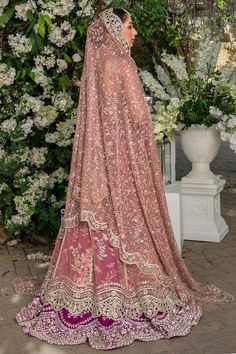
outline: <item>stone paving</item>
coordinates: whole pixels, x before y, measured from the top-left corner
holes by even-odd
[[[80,354],[109,353],[105,351],[96,351],[90,348],[88,344],[77,346],[62,346],[50,345],[35,338],[24,335],[21,328],[14,322],[14,317],[21,307],[31,301],[31,296],[21,296],[15,293],[10,283],[14,278],[26,275],[45,274],[47,265],[39,261],[28,261],[26,255],[40,250],[47,254],[52,253],[48,247],[38,246],[20,243],[15,247],[0,246],[0,279],[1,283],[0,306],[0,354]],[[230,232],[221,243],[213,243],[184,241],[183,256],[188,267],[195,279],[204,283],[213,283],[231,293],[236,297],[236,168],[236,155],[228,149],[227,144],[222,144],[220,152],[212,165],[213,172],[222,175],[227,180],[227,184],[222,194],[222,213],[229,226]],[[113,350],[112,353],[117,354],[221,354],[236,353],[236,302],[226,305],[217,305],[205,307],[204,315],[197,326],[193,328],[190,334],[184,337],[147,343],[136,341],[128,347]],[[188,172],[190,165],[183,155],[177,141],[177,180]]]

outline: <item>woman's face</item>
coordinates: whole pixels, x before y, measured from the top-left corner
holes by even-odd
[[[124,38],[125,38],[131,48],[133,46],[135,39],[138,33],[137,32],[133,26],[132,19],[130,15],[128,14],[126,19],[124,23],[123,24],[123,30],[122,34]]]

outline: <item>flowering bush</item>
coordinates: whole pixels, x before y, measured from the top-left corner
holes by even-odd
[[[75,125],[83,57],[83,50],[86,37],[86,30],[94,14],[94,9],[90,1],[84,0],[77,2],[73,0],[45,0],[11,1],[5,0],[0,2],[0,27],[3,40],[0,56],[0,201],[1,210],[0,223],[4,224],[11,237],[18,238],[26,233],[46,234],[50,238],[54,238],[60,224],[60,210],[64,205],[71,155],[71,147]]]
[[[146,88],[153,98],[152,107],[152,114],[156,136],[156,140],[161,140],[165,134],[171,137],[176,127],[180,129],[189,127],[194,124],[204,124],[208,126],[216,124],[220,130],[222,139],[230,141],[230,147],[236,151],[236,67],[232,62],[227,62],[219,71],[216,66],[219,50],[219,42],[213,41],[208,30],[198,30],[198,36],[199,44],[196,51],[194,66],[189,70],[187,68],[185,57],[169,54],[164,50],[161,56],[162,61],[168,70],[165,70],[154,61],[156,77],[146,71],[141,72],[140,74]]]

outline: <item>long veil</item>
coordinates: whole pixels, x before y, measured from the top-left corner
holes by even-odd
[[[45,304],[50,304],[57,310],[66,309],[72,313],[78,313],[89,310],[94,316],[103,315],[114,319],[121,318],[125,315],[135,319],[142,314],[150,318],[158,311],[171,312],[177,306],[187,306],[191,305],[194,313],[199,313],[199,306],[212,303],[225,303],[233,300],[232,296],[212,285],[203,286],[195,281],[189,273],[180,255],[173,233],[166,202],[151,118],[135,63],[131,57],[128,44],[121,35],[123,22],[108,9],[90,26],[87,37],[84,67],[81,82],[81,90],[78,111],[78,120],[74,140],[73,151],[65,211],[60,229],[55,245],[50,266],[39,293]]]

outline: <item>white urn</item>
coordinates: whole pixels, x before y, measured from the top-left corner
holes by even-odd
[[[208,127],[204,125],[193,125],[185,129],[181,133],[181,145],[185,155],[189,160],[192,164],[192,170],[184,177],[193,178],[214,178],[215,176],[210,169],[210,164],[213,160],[218,152],[220,144],[220,135],[218,130],[214,126]]]

